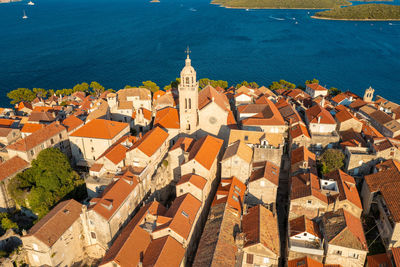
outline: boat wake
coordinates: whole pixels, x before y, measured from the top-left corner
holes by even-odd
[[[272,19],[278,20],[281,21],[286,19],[283,18],[278,18],[271,16],[269,17]]]
[[[197,10],[193,8],[188,9],[193,12],[196,12]]]

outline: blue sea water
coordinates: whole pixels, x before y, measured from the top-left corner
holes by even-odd
[[[134,86],[145,80],[153,80],[162,87],[177,77],[184,63],[186,45],[190,46],[192,62],[200,79],[204,77],[226,80],[233,84],[246,80],[268,85],[274,80],[285,79],[300,85],[307,79],[318,78],[322,84],[356,92],[361,94],[366,87],[373,86],[379,94],[400,102],[400,22],[358,22],[314,20],[309,17],[316,11],[310,10],[243,10],[227,9],[208,4],[210,0],[163,0],[159,3],[151,3],[147,0],[36,0],[36,6],[27,6],[26,1],[0,5],[0,105],[7,105],[9,100],[5,96],[8,91],[19,87],[56,89],[69,88],[79,82],[96,80],[108,88],[119,89],[128,84]],[[30,19],[22,20],[23,9]]]

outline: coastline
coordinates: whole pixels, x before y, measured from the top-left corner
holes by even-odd
[[[347,19],[331,18],[326,17],[310,16],[311,18],[316,19],[325,20],[348,21],[400,21],[400,19]]]
[[[221,4],[215,3],[210,3],[210,4],[219,6],[220,7],[228,9],[240,9],[259,10],[322,10],[331,9],[331,7],[327,7],[323,8],[324,7],[318,8],[292,8],[286,7],[282,8],[276,7],[275,8],[271,7],[264,7],[266,8],[256,7],[252,8],[248,7],[233,7],[225,6]]]

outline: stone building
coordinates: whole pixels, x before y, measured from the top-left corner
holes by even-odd
[[[361,221],[359,218],[355,217],[343,209],[339,209],[339,210],[327,212],[322,217],[322,226],[321,230],[323,234],[325,242],[324,245],[326,257],[324,262],[327,264],[339,264],[343,266],[356,267],[360,267],[364,266],[368,251],[368,247]]]
[[[345,109],[335,114],[335,118],[337,122],[337,129],[339,132],[346,131],[350,129],[351,129],[355,132],[360,133],[362,130],[363,123],[347,110]]]
[[[186,174],[181,177],[180,181],[176,184],[176,196],[178,197],[185,194],[190,193],[196,198],[200,201],[202,202],[202,206],[205,204],[210,192],[211,188],[211,183],[207,181],[207,179],[198,175],[194,174]]]
[[[20,138],[21,136],[21,132],[19,129],[5,128],[0,128],[0,146],[6,146],[14,142]]]
[[[387,249],[394,247],[398,247],[400,244],[400,221],[399,210],[400,204],[398,198],[398,187],[400,183],[400,165],[399,161],[393,160],[389,160],[375,166],[377,171],[377,172],[365,176],[364,185],[363,183],[361,194],[363,200],[364,212],[366,214],[372,214],[377,222],[378,229],[382,240]]]
[[[239,140],[229,145],[226,149],[223,157],[221,161],[221,178],[229,178],[233,176],[241,180],[244,184],[249,177],[251,173],[251,168],[252,162],[253,152],[252,148],[251,148]]]
[[[0,211],[3,212],[15,206],[14,200],[12,198],[8,189],[8,185],[11,179],[16,175],[29,167],[30,165],[28,162],[18,156],[15,156],[10,159],[0,164]]]
[[[237,243],[240,238],[240,223],[244,196],[247,186],[234,177],[230,179],[223,179],[219,186],[210,209],[209,215],[200,240],[193,264],[194,267],[213,266],[217,267],[224,266],[234,266],[240,253]]]
[[[28,233],[21,238],[23,243],[23,248],[27,255],[27,259],[30,266],[71,266],[84,260],[84,238],[82,226],[82,222],[80,216],[82,209],[81,204],[72,199],[61,202],[56,206],[44,217],[31,228]]]
[[[129,124],[125,123],[100,119],[95,119],[76,130],[71,133],[69,138],[70,138],[72,154],[77,165],[84,166],[90,166],[110,147],[123,136],[129,133]]]
[[[317,83],[312,83],[314,84],[306,84],[306,88],[305,92],[311,96],[313,98],[317,97],[318,96],[327,96],[328,94],[328,89],[322,86]]]
[[[55,122],[39,130],[24,138],[19,140],[12,144],[6,147],[9,157],[18,156],[23,159],[29,162],[36,158],[41,151],[45,149],[50,147],[54,147],[59,148],[62,152],[68,156],[71,156],[71,151],[70,144],[67,132],[65,127],[59,124],[59,122]]]
[[[172,146],[177,140],[179,136],[180,130],[180,124],[178,110],[174,108],[170,107],[168,107],[161,109],[157,110],[156,115],[154,121],[154,126],[158,126],[165,130],[168,134],[168,142],[169,140]]]
[[[302,257],[307,256],[315,260],[322,262],[324,256],[323,239],[321,232],[317,223],[307,218],[304,215],[291,220],[290,219],[288,226],[288,260],[290,260]]]
[[[181,166],[189,156],[189,152],[195,142],[196,141],[192,138],[186,137],[180,137],[174,145],[169,149],[167,158],[168,166],[169,171],[173,177],[170,177],[170,180],[174,182],[176,184],[179,180],[181,176]]]
[[[246,197],[246,203],[253,204],[268,204],[275,203],[279,184],[279,180],[280,168],[276,165],[270,162],[266,161],[264,167],[253,170],[248,182],[248,194]]]
[[[278,266],[278,263],[280,255],[280,240],[278,222],[277,216],[262,205],[258,205],[251,208],[243,215],[242,224],[244,239],[242,251],[243,251],[241,266],[246,267],[263,265]]]
[[[87,252],[90,256],[97,258],[104,255],[105,251],[110,247],[117,234],[128,221],[132,213],[142,200],[145,193],[139,184],[138,178],[130,172],[127,171],[108,186],[100,198],[91,198],[88,208],[84,207],[82,213],[82,219],[84,223],[84,228]]]
[[[317,172],[316,167],[316,155],[308,150],[306,147],[302,146],[291,151],[291,173],[293,174],[305,172],[311,172],[316,174]]]
[[[299,123],[295,125],[290,127],[289,130],[288,134],[289,138],[290,150],[292,150],[302,146],[306,147],[310,147],[309,146],[311,142],[311,137],[306,126],[302,123]]]

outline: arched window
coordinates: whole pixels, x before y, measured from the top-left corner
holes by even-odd
[[[186,98],[185,99],[185,109],[187,109],[188,105],[188,103],[186,102],[188,102]]]
[[[189,109],[191,109],[191,99],[189,99]]]
[[[186,77],[186,83],[188,86],[189,82],[189,77]]]

